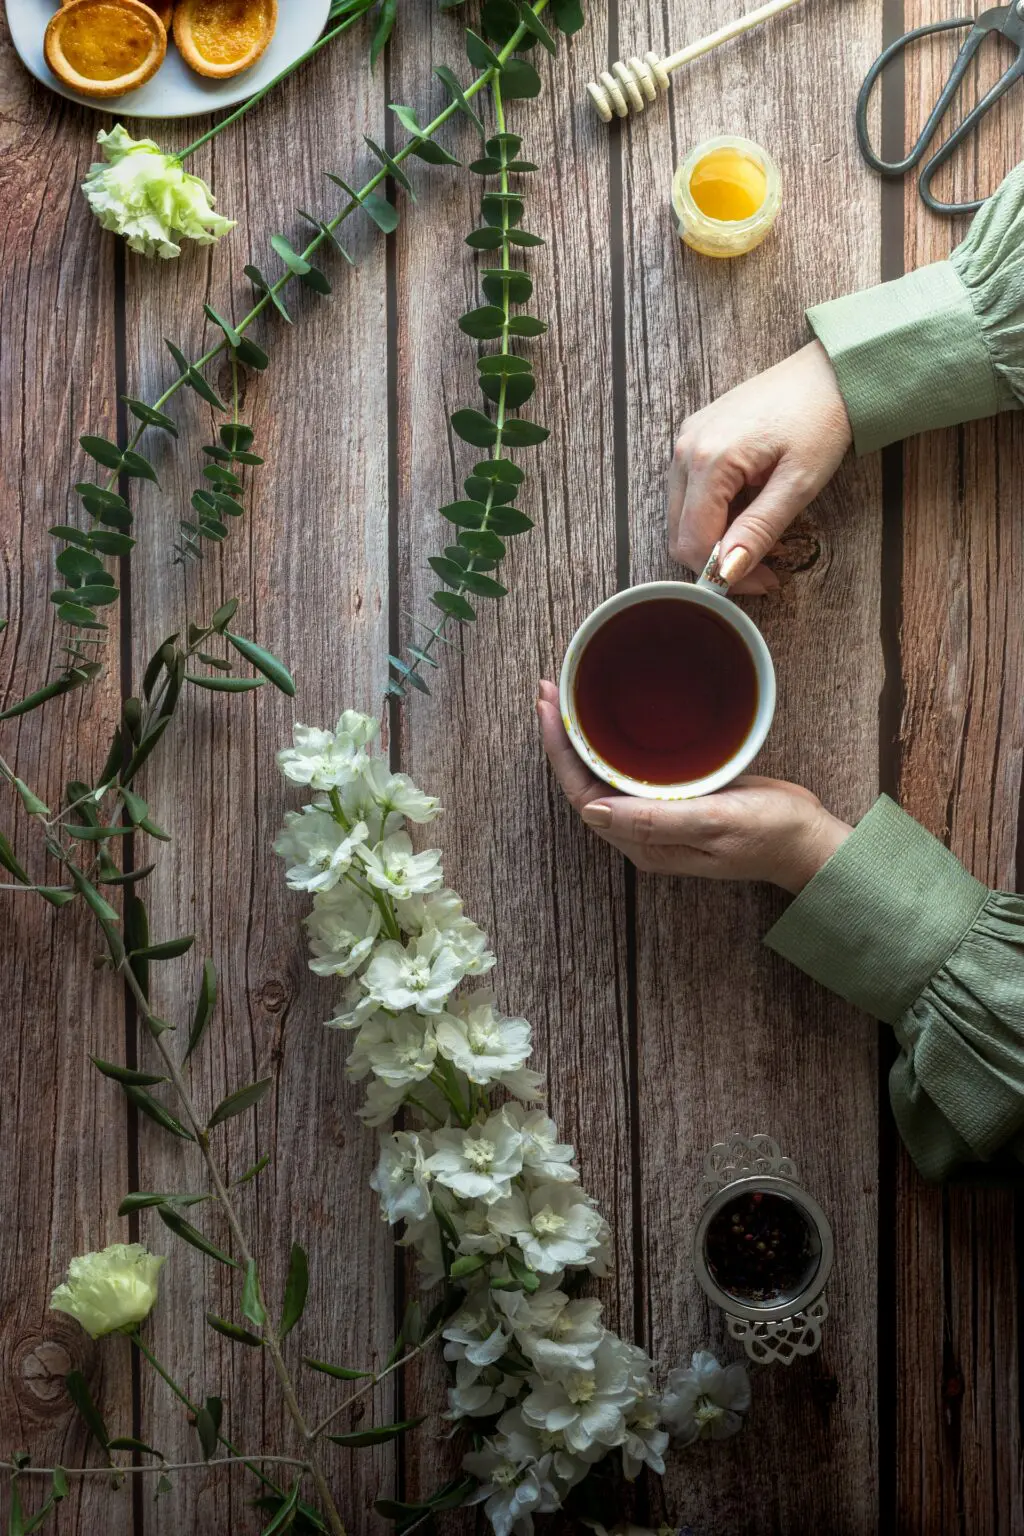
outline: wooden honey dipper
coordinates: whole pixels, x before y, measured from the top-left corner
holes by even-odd
[[[647,103],[657,99],[659,90],[666,93],[671,83],[670,75],[674,70],[796,4],[799,0],[769,0],[757,9],[728,23],[710,35],[663,59],[652,51],[647,52],[642,60],[636,57],[614,63],[609,71],[602,71],[598,80],[587,83],[587,90],[600,117],[609,123],[613,116],[627,117],[631,110],[641,113]]]

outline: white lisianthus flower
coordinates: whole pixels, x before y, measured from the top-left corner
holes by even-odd
[[[735,1435],[742,1427],[743,1417],[750,1408],[751,1394],[749,1377],[743,1365],[736,1361],[723,1368],[711,1352],[699,1351],[693,1354],[690,1368],[677,1368],[670,1372],[662,1402],[661,1415],[673,1438],[683,1445],[690,1444],[698,1438],[722,1439]]]
[[[523,1140],[524,1174],[533,1181],[572,1182],[578,1180],[578,1172],[571,1164],[576,1152],[571,1145],[559,1142],[556,1124],[543,1110],[528,1111],[518,1104],[505,1105],[504,1114],[518,1130]]]
[[[482,1486],[466,1499],[466,1505],[482,1504],[496,1536],[533,1536],[533,1515],[558,1510],[561,1499],[552,1477],[552,1457],[548,1455],[540,1460],[526,1465],[508,1456],[507,1451],[498,1441],[486,1440],[482,1450],[468,1452],[461,1463],[464,1469],[479,1480]]]
[[[309,967],[315,974],[350,976],[368,959],[373,950],[382,922],[380,910],[368,896],[348,882],[314,894],[312,911],[305,921],[314,958],[309,961]]]
[[[426,1221],[431,1215],[430,1176],[426,1166],[426,1157],[431,1149],[428,1133],[398,1132],[380,1137],[380,1159],[370,1179],[370,1185],[380,1196],[382,1216],[391,1226],[402,1220],[411,1222]]]
[[[371,1072],[390,1086],[404,1087],[428,1077],[433,1069],[437,1050],[433,1030],[426,1025],[422,1016],[407,1012],[396,1016],[378,1012],[363,1025],[346,1063],[346,1074],[354,1080],[361,1080]]]
[[[493,1006],[493,995],[488,991],[480,991],[460,1000],[437,1021],[437,1041],[440,1052],[472,1082],[485,1085],[501,1081],[504,1074],[514,1072],[523,1066],[531,1051],[531,1027],[525,1019],[502,1016]]]
[[[354,711],[344,711],[334,732],[298,724],[293,727],[293,747],[278,751],[277,761],[283,775],[292,782],[322,790],[331,790],[344,785],[360,775],[369,761],[365,748],[377,732],[377,723],[369,717]]]
[[[120,123],[107,132],[102,131],[96,136],[105,160],[92,163],[82,185],[82,192],[103,227],[126,237],[129,248],[146,256],[178,257],[181,238],[189,238],[200,244],[210,244],[235,227],[236,222],[214,212],[212,191],[204,179],[184,171],[177,157],[163,152],[153,139],[134,140]]]
[[[351,866],[356,848],[366,840],[369,830],[364,822],[358,822],[347,831],[337,822],[329,809],[319,805],[306,805],[300,810],[286,813],[284,825],[273,850],[291,864],[284,878],[291,889],[313,892],[327,891],[333,888]]]
[[[587,1368],[605,1331],[601,1321],[602,1304],[595,1298],[571,1299],[561,1290],[540,1290],[530,1296],[521,1291],[496,1291],[494,1297],[495,1303],[511,1325],[519,1347],[542,1374],[552,1375],[562,1371]]]
[[[530,1391],[521,1404],[525,1422],[553,1433],[560,1433],[570,1450],[584,1454],[596,1446],[611,1447],[622,1445],[626,1435],[625,1410],[635,1402],[635,1392],[631,1381],[629,1364],[618,1347],[621,1341],[606,1332],[587,1369],[567,1372],[556,1379],[529,1377]]]
[[[588,1196],[576,1187],[564,1184],[541,1184],[527,1193],[517,1190],[491,1208],[489,1218],[492,1229],[518,1243],[527,1264],[539,1274],[552,1274],[568,1266],[589,1266],[592,1257],[600,1248],[605,1224]]]
[[[437,1130],[433,1136],[435,1151],[426,1164],[434,1177],[460,1198],[483,1201],[488,1205],[509,1196],[512,1178],[518,1175],[522,1167],[521,1139],[499,1110],[482,1123],[475,1123],[466,1129],[454,1128]]]
[[[366,993],[377,1005],[397,1012],[409,1009],[432,1015],[441,1012],[449,996],[462,979],[463,971],[457,959],[435,933],[424,933],[408,947],[397,941],[387,940],[378,945],[361,980]]]
[[[113,1243],[103,1250],[75,1257],[70,1261],[67,1280],[54,1289],[50,1303],[50,1308],[74,1317],[94,1340],[117,1330],[129,1332],[149,1315],[158,1298],[158,1275],[166,1257],[152,1254],[141,1244]]]
[[[367,881],[375,887],[388,893],[395,899],[403,899],[440,888],[443,877],[440,850],[428,849],[418,854],[414,852],[410,837],[404,832],[396,832],[386,837],[373,848],[362,846],[358,851]]]
[[[495,1364],[505,1354],[509,1340],[493,1310],[487,1303],[486,1297],[476,1297],[469,1301],[456,1313],[445,1327],[442,1335],[445,1340],[444,1358],[451,1363],[463,1361],[479,1370]]]
[[[433,820],[440,812],[440,803],[436,798],[426,794],[418,788],[409,776],[403,773],[391,773],[386,763],[379,759],[371,760],[363,772],[363,778],[386,823],[395,814],[415,823],[424,823]]]
[[[357,1112],[366,1125],[374,1128],[384,1125],[392,1119],[405,1099],[408,1089],[406,1084],[391,1085],[378,1078],[374,1078],[368,1086],[364,1104]]]

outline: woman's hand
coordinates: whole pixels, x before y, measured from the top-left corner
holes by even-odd
[[[795,518],[831,478],[852,441],[851,425],[832,367],[824,348],[816,340],[774,367],[736,387],[684,421],[671,462],[668,510],[670,556],[699,573],[717,541],[721,541],[720,570],[725,580],[742,592],[762,593],[779,585],[774,573],[760,563]],[[730,524],[730,503],[743,492],[754,489],[758,492]]]
[[[815,796],[797,785],[746,775],[716,794],[688,801],[662,802],[617,795],[590,773],[572,747],[560,717],[557,690],[551,682],[541,682],[537,706],[545,749],[562,789],[585,823],[645,872],[727,879],[767,880],[796,895],[853,830],[826,811]]]

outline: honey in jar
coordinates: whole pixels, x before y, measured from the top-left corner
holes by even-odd
[[[673,184],[673,206],[679,221],[679,233],[686,243],[703,254],[722,258],[742,254],[759,245],[772,227],[780,205],[780,180],[778,170],[766,152],[753,142],[739,138],[718,138],[699,145],[676,172]]]

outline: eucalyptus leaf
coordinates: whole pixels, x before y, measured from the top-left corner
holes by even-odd
[[[208,318],[224,333],[229,345],[233,348],[237,348],[241,339],[239,333],[232,324],[219,315],[217,311],[208,303],[204,302],[203,309]]]
[[[282,318],[288,323],[292,323],[290,315],[274,285],[254,265],[246,265],[243,269],[245,274],[258,292],[268,298]]]
[[[135,417],[146,425],[157,427],[177,438],[178,434],[177,425],[170,416],[145,402],[123,395],[121,398]]]
[[[206,1317],[207,1324],[221,1335],[235,1342],[242,1343],[252,1347],[263,1348],[263,1342],[262,1338],[239,1325],[222,1318],[211,1312],[207,1312]]]
[[[217,1427],[208,1409],[205,1405],[197,1411],[195,1419],[195,1426],[200,1443],[204,1459],[208,1461],[215,1454],[218,1442],[218,1436]],[[210,1314],[206,1314],[209,1321]]]
[[[80,1371],[74,1370],[65,1375],[65,1386],[72,1401],[90,1433],[97,1441],[101,1448],[105,1449],[109,1443],[109,1435],[101,1415],[93,1400],[84,1376]]]
[[[463,584],[465,588],[476,595],[498,598],[507,595],[507,589],[501,584],[487,575],[482,574],[477,570],[467,570],[463,575]]]
[[[282,692],[290,697],[294,697],[296,692],[295,682],[287,668],[269,651],[257,645],[252,641],[224,629],[225,637],[233,647],[237,651]]]
[[[215,1245],[201,1232],[172,1209],[162,1205],[157,1207],[158,1214],[166,1226],[177,1236],[208,1256],[230,1267],[239,1268],[237,1262]]]
[[[388,152],[368,136],[364,134],[364,141],[371,152],[387,171],[394,180],[408,192],[413,201],[416,201],[414,189],[408,177],[401,167]]]
[[[548,328],[546,323],[533,316],[524,315],[511,317],[508,324],[509,335],[516,335],[526,337],[535,337],[545,333]]]
[[[89,1056],[92,1063],[102,1074],[123,1084],[142,1086],[158,1084],[168,1080],[165,1075],[148,1072],[115,1064],[96,1056]]]
[[[217,974],[213,959],[204,959],[203,975],[184,1058],[186,1061],[200,1042],[213,1014],[217,996]]]
[[[556,25],[560,31],[567,35],[572,35],[583,27],[585,20],[581,0],[551,0],[551,11]]]
[[[138,959],[149,961],[163,961],[179,957],[191,949],[194,942],[194,936],[190,935],[146,946],[132,950],[129,958],[133,960]]]
[[[118,1436],[108,1442],[107,1450],[125,1450],[137,1452],[141,1454],[150,1454],[157,1457],[161,1460],[165,1459],[161,1452],[136,1437],[130,1436]]]
[[[327,1435],[326,1438],[339,1445],[353,1447],[363,1447],[381,1444],[395,1439],[423,1422],[427,1415],[420,1415],[416,1417],[371,1429],[347,1434]]]
[[[557,52],[557,43],[539,17],[528,3],[522,3],[519,7],[519,22],[554,56]]]
[[[255,1261],[251,1259],[246,1266],[241,1305],[241,1310],[244,1317],[256,1327],[262,1327],[266,1322],[266,1311],[261,1299],[258,1276]]]
[[[297,1477],[287,1495],[279,1506],[276,1513],[270,1522],[264,1529],[260,1536],[278,1536],[292,1525],[295,1514],[299,1506],[299,1492],[301,1484],[301,1478]]]
[[[460,409],[453,413],[450,419],[452,427],[456,434],[465,441],[475,446],[490,447],[497,441],[498,433],[496,423],[479,411],[472,409]]]
[[[209,1118],[207,1129],[211,1129],[229,1119],[241,1113],[258,1103],[266,1094],[273,1084],[273,1077],[268,1077],[239,1089],[228,1095],[218,1104]]]
[[[482,70],[494,70],[502,73],[502,63],[497,54],[475,33],[470,29],[466,29],[465,36],[466,55],[475,68]]]
[[[251,679],[219,676],[209,677],[186,673],[186,680],[198,686],[214,691],[234,693],[239,693],[251,691],[264,685],[265,679],[259,678]]]
[[[131,1214],[139,1210],[163,1205],[180,1206],[184,1207],[205,1202],[213,1197],[209,1195],[190,1195],[170,1194],[138,1191],[130,1193],[123,1198],[119,1205],[117,1214],[123,1216]]]
[[[488,226],[470,232],[465,238],[465,243],[473,249],[494,250],[502,246],[504,239],[502,230]]]
[[[525,473],[519,466],[507,459],[489,459],[474,465],[473,473],[481,478],[494,481],[517,486],[521,485],[526,478]]]
[[[86,877],[73,865],[68,865],[72,881],[96,916],[105,923],[115,924],[119,921],[117,912],[109,905]]]
[[[510,447],[533,446],[545,442],[549,435],[549,429],[523,418],[516,417],[505,422],[503,441]]]
[[[519,58],[513,58],[508,60],[502,71],[501,86],[503,96],[507,99],[529,99],[538,96],[541,90],[541,79],[533,65]]]
[[[307,1297],[309,1280],[307,1255],[301,1245],[293,1243],[290,1258],[281,1319],[277,1336],[282,1340],[292,1329],[301,1317],[305,1307]]]
[[[492,340],[500,337],[506,323],[504,311],[496,305],[485,305],[464,314],[458,320],[459,327],[466,334],[478,340]]]
[[[122,456],[122,473],[135,478],[141,478],[154,483],[158,483],[156,472],[149,460],[139,453],[126,449]]]
[[[116,444],[100,436],[87,434],[80,437],[79,442],[84,451],[97,462],[108,468],[115,470],[120,470],[122,461],[122,453]]]
[[[517,269],[491,269],[481,273],[481,287],[484,294],[496,304],[503,303],[503,295],[507,294],[508,302],[519,304],[528,302],[533,292],[533,282],[529,274]]]
[[[475,611],[467,601],[459,595],[453,592],[442,591],[434,592],[431,599],[432,603],[449,616],[465,622],[475,621],[476,616]]]
[[[492,509],[489,518],[489,525],[494,532],[504,537],[510,536],[526,532],[534,526],[533,520],[517,509],[509,507],[497,507]]]
[[[475,126],[482,140],[485,135],[484,125],[480,117],[473,108],[468,100],[460,83],[452,71],[443,65],[435,65],[433,72],[445,86],[453,100],[457,103],[460,109]]]
[[[397,0],[382,0],[377,24],[371,44],[370,55],[371,70],[374,67],[392,32],[397,13]]]
[[[271,246],[292,273],[298,276],[305,274],[310,270],[310,263],[297,252],[293,248],[285,237],[274,233],[270,238]]]
[[[143,1088],[125,1085],[124,1092],[132,1104],[154,1122],[181,1139],[195,1141],[194,1136],[156,1099]],[[165,1218],[164,1209],[160,1207],[160,1215]]]
[[[222,412],[227,412],[227,407],[212,388],[203,375],[196,367],[190,365],[185,376],[186,385],[194,390],[200,397],[214,408]]]
[[[249,1167],[234,1183],[235,1188],[241,1186],[257,1177],[269,1164],[271,1160],[270,1154],[266,1153],[254,1164]]]
[[[265,350],[249,337],[245,336],[241,338],[236,348],[236,356],[244,365],[262,371],[269,366],[270,359]]]
[[[374,1372],[333,1365],[315,1358],[302,1356],[303,1364],[312,1369],[337,1379],[346,1380],[368,1379],[373,1377]]]

